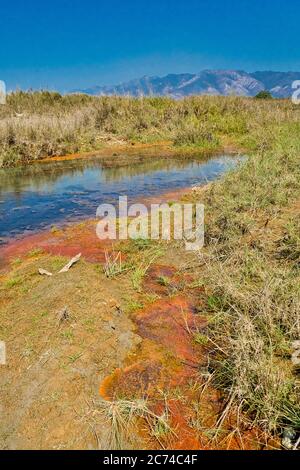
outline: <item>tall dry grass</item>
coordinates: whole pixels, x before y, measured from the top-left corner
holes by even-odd
[[[120,141],[149,142],[168,140],[181,147],[190,147],[202,150],[213,150],[222,146],[224,138],[251,149],[268,144],[262,136],[261,129],[267,129],[276,133],[276,126],[299,122],[299,108],[286,101],[270,100],[264,101],[234,97],[190,97],[180,101],[163,98],[91,97],[84,95],[72,95],[62,96],[58,93],[42,92],[17,92],[8,96],[6,105],[0,107],[0,159],[2,166],[9,166],[55,155],[99,149],[112,139]]]
[[[286,120],[281,122],[281,114],[275,113],[273,126],[256,129],[261,136],[260,143],[255,154],[239,168],[224,177],[222,181],[215,183],[206,194],[206,234],[207,260],[204,277],[211,294],[205,309],[210,321],[209,334],[214,344],[218,344],[219,349],[212,352],[212,366],[214,370],[215,383],[226,394],[229,412],[233,410],[247,411],[254,424],[269,432],[280,433],[289,428],[293,429],[295,437],[300,431],[300,391],[299,370],[295,369],[291,360],[293,340],[300,340],[300,150],[300,124],[288,119],[290,114],[286,111]],[[255,125],[255,116],[251,125]]]

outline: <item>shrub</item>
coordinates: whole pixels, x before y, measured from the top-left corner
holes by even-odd
[[[254,97],[257,99],[263,99],[267,100],[269,99],[273,99],[273,97],[271,93],[269,91],[265,90],[260,92]]]

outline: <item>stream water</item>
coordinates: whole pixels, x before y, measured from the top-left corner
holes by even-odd
[[[115,203],[120,195],[127,195],[129,201],[155,196],[165,192],[174,191],[195,185],[200,185],[215,179],[236,165],[239,159],[227,155],[223,155],[199,161],[150,158],[142,162],[116,168],[107,168],[101,158],[90,158],[56,162],[42,163],[11,169],[0,170],[0,244],[5,244],[8,239],[17,238],[57,225],[86,218],[95,216],[98,205],[102,203]]]

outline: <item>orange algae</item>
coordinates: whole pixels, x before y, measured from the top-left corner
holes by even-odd
[[[154,402],[154,411],[159,410],[160,405],[167,406],[170,414],[172,428],[175,432],[169,437],[170,441],[166,448],[179,449],[189,448],[194,449],[200,449],[200,442],[189,423],[189,417],[185,417],[182,411],[180,401],[168,400],[162,401],[162,392],[170,393],[178,387],[184,387],[197,379],[197,373],[200,361],[200,347],[193,344],[191,336],[196,329],[205,327],[207,321],[193,313],[193,305],[181,295],[171,299],[163,299],[158,301],[137,313],[134,318],[137,328],[137,333],[144,339],[135,355],[128,358],[129,365],[122,369],[117,369],[113,374],[102,381],[99,391],[100,395],[105,399],[111,400],[123,397],[131,398],[146,397]],[[154,439],[151,444],[155,448],[157,444]]]
[[[28,236],[23,239],[10,241],[0,249],[1,267],[5,267],[14,259],[24,256],[29,253],[38,249],[42,252],[61,256],[72,257],[81,252],[83,256],[88,262],[105,262],[105,251],[112,248],[112,242],[109,240],[99,240],[96,234],[96,221],[86,221],[86,222],[66,227],[62,229],[56,229],[51,231],[43,232]]]
[[[118,155],[115,155],[119,152],[124,153],[129,155],[140,154],[142,150],[147,156],[148,151],[158,153],[162,150],[166,148],[167,153],[171,155],[172,153],[172,141],[159,141],[155,143],[144,143],[132,142],[131,144],[127,142],[117,145],[113,143],[109,145],[104,146],[98,149],[85,152],[79,152],[70,154],[62,155],[54,155],[50,157],[46,157],[36,161],[34,161],[39,163],[55,161],[63,161],[80,159],[94,157],[104,157],[111,156],[115,157],[117,164]]]
[[[196,331],[201,331],[204,335],[208,320],[196,313],[196,307],[199,302],[199,294],[203,295],[204,289],[200,288],[188,292],[189,296],[181,294],[169,299],[167,287],[159,283],[161,276],[168,278],[171,285],[178,275],[173,267],[156,265],[150,268],[145,280],[146,287],[164,297],[136,313],[133,318],[136,325],[136,331],[142,340],[137,350],[127,358],[127,366],[115,371],[101,383],[99,393],[105,400],[112,400],[122,398],[147,398],[153,412],[158,416],[167,413],[169,426],[173,430],[160,438],[155,437],[151,431],[146,436],[149,448],[157,448],[190,450],[203,449],[228,449],[241,450],[270,449],[275,444],[258,429],[249,428],[245,423],[241,423],[237,415],[233,412],[228,413],[222,424],[220,435],[212,441],[212,434],[216,428],[225,404],[220,393],[207,382],[207,377],[201,376],[200,367],[207,367],[207,352],[204,347],[193,343],[193,336]],[[140,434],[144,436],[145,430],[140,428]]]
[[[194,307],[189,300],[182,296],[178,296],[171,299],[162,299],[157,301],[145,309],[137,313],[134,319],[137,326],[137,332],[142,338],[146,338],[156,342],[162,346],[166,352],[173,354],[177,359],[194,364],[198,364],[197,354],[193,342],[193,333],[206,326],[206,319],[194,314]]]

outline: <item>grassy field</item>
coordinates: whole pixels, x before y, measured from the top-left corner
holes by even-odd
[[[300,338],[300,108],[287,101],[213,97],[195,97],[177,101],[161,98],[134,99],[126,98],[92,98],[84,96],[61,96],[57,94],[29,94],[17,93],[9,96],[7,106],[0,108],[0,151],[3,167],[47,156],[101,148],[111,141],[125,142],[152,142],[169,139],[179,149],[213,150],[228,146],[247,150],[250,155],[246,162],[204,191],[200,190],[186,196],[186,200],[204,201],[206,213],[205,248],[194,257],[194,272],[200,285],[206,285],[206,299],[199,299],[198,312],[208,320],[208,326],[204,334],[197,333],[191,340],[202,343],[208,353],[211,382],[225,397],[226,405],[218,423],[220,427],[228,415],[232,412],[268,433],[279,436],[288,430],[293,437],[291,441],[294,445],[300,434],[300,394],[299,371],[292,363],[293,343]],[[134,271],[140,288],[145,272]],[[139,306],[140,299],[132,294],[132,303]],[[180,248],[175,244],[172,250],[172,258]],[[21,118],[14,113],[24,113]],[[181,250],[180,259],[185,260]]]
[[[246,99],[233,97],[192,97],[177,101],[166,98],[149,98],[139,99],[115,97],[91,97],[84,95],[74,95],[62,96],[58,93],[42,92],[29,93],[17,92],[8,96],[6,105],[0,107],[0,165],[6,167],[48,157],[102,149],[108,145],[118,144],[147,143],[166,141],[173,143],[175,149],[182,151],[208,152],[220,149],[225,145],[232,145],[253,150],[266,149],[279,132],[287,131],[287,126],[292,126],[295,131],[299,125],[299,109],[288,101]]]

